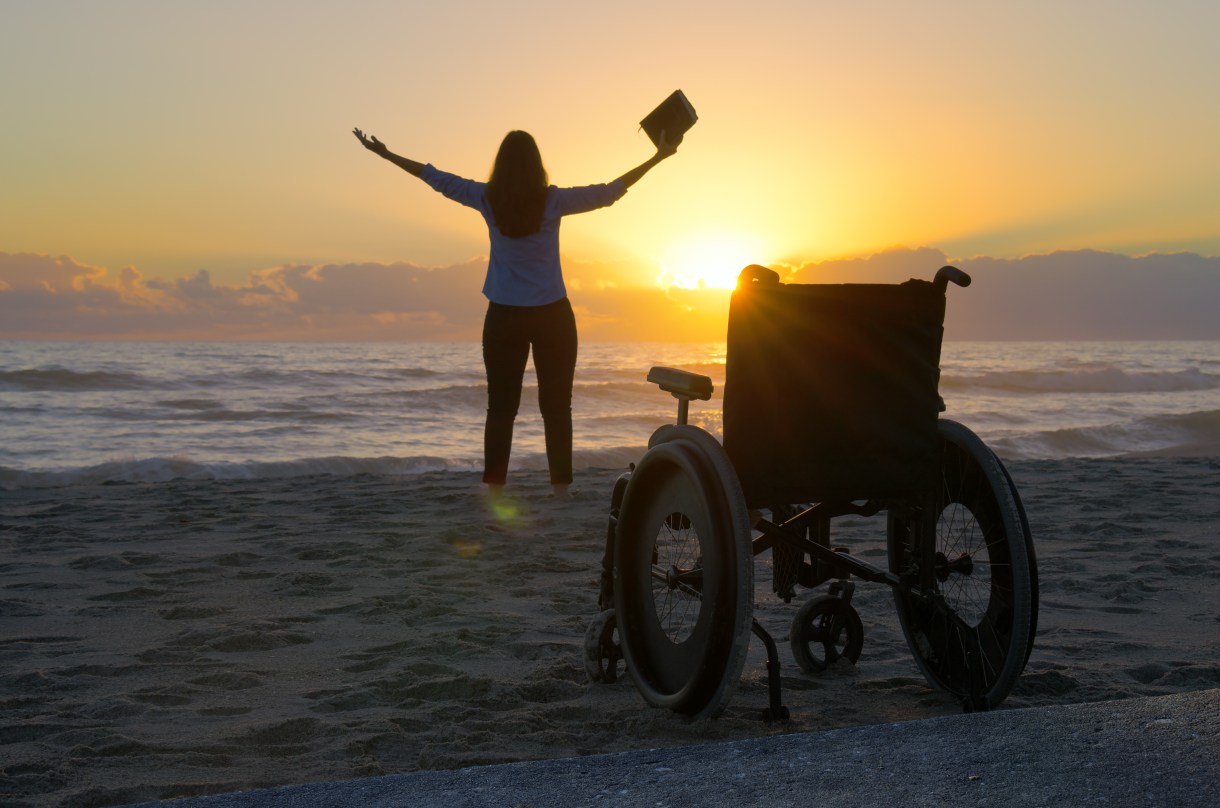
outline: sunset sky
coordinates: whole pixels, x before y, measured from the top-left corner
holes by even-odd
[[[896,247],[937,249],[948,259],[1017,259],[1063,251],[1220,255],[1220,5],[1211,0],[842,3],[801,0],[591,3],[551,0],[209,2],[0,0],[0,337],[158,336],[171,320],[196,318],[184,337],[208,335],[206,299],[230,299],[227,318],[258,310],[251,293],[297,304],[283,277],[349,279],[350,313],[370,328],[408,322],[454,325],[444,334],[461,337],[478,310],[487,232],[479,217],[361,149],[350,131],[357,125],[405,155],[469,177],[485,178],[500,138],[511,127],[533,132],[556,184],[606,182],[647,158],[652,150],[637,121],[676,87],[685,90],[701,117],[675,158],[659,166],[614,207],[565,220],[562,245],[584,323],[615,316],[579,299],[582,291],[724,284],[746,263],[801,265],[874,255]],[[386,288],[361,279],[395,273],[448,272],[431,302],[386,302]],[[306,331],[252,318],[230,336],[300,337]],[[40,306],[61,316],[55,332],[13,318]],[[157,314],[126,331],[117,314]]]

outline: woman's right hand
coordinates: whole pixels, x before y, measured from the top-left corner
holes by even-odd
[[[386,146],[374,136],[367,136],[358,128],[354,128],[353,133],[365,148],[379,155],[384,156],[388,150]]]

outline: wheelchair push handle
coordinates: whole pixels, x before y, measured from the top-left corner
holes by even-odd
[[[739,273],[736,286],[739,288],[745,287],[756,282],[771,285],[778,285],[780,276],[777,272],[766,267],[752,264],[746,267]]]
[[[938,290],[943,293],[947,288],[949,281],[960,287],[968,287],[972,281],[971,277],[963,271],[953,266],[947,265],[939,269],[934,279],[934,282]]]

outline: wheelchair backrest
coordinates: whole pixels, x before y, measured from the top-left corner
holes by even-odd
[[[942,407],[937,388],[945,306],[944,286],[915,279],[902,284],[780,284],[772,272],[745,276],[731,299],[728,328],[724,406],[724,445],[751,506],[835,500],[880,499],[915,495],[931,486],[938,463],[937,416]]]

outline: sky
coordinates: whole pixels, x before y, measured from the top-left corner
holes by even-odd
[[[1211,0],[1029,0],[1019,3],[780,0],[587,3],[561,0],[167,2],[163,0],[0,0],[0,338],[477,338],[488,236],[480,218],[362,149],[350,132],[357,125],[408,157],[483,180],[504,132],[521,127],[536,135],[553,183],[567,186],[609,181],[646,159],[653,150],[637,121],[674,89],[683,88],[700,115],[675,157],[658,166],[613,207],[564,220],[562,251],[582,334],[635,339],[658,332],[640,313],[667,318],[677,337],[723,331],[724,287],[749,262],[784,268],[804,280],[876,255],[937,256],[1004,273],[1054,255],[1068,272],[1097,273],[1099,253],[1121,274],[1149,255],[1185,256],[1172,266],[1220,306],[1220,63],[1220,5]]]

